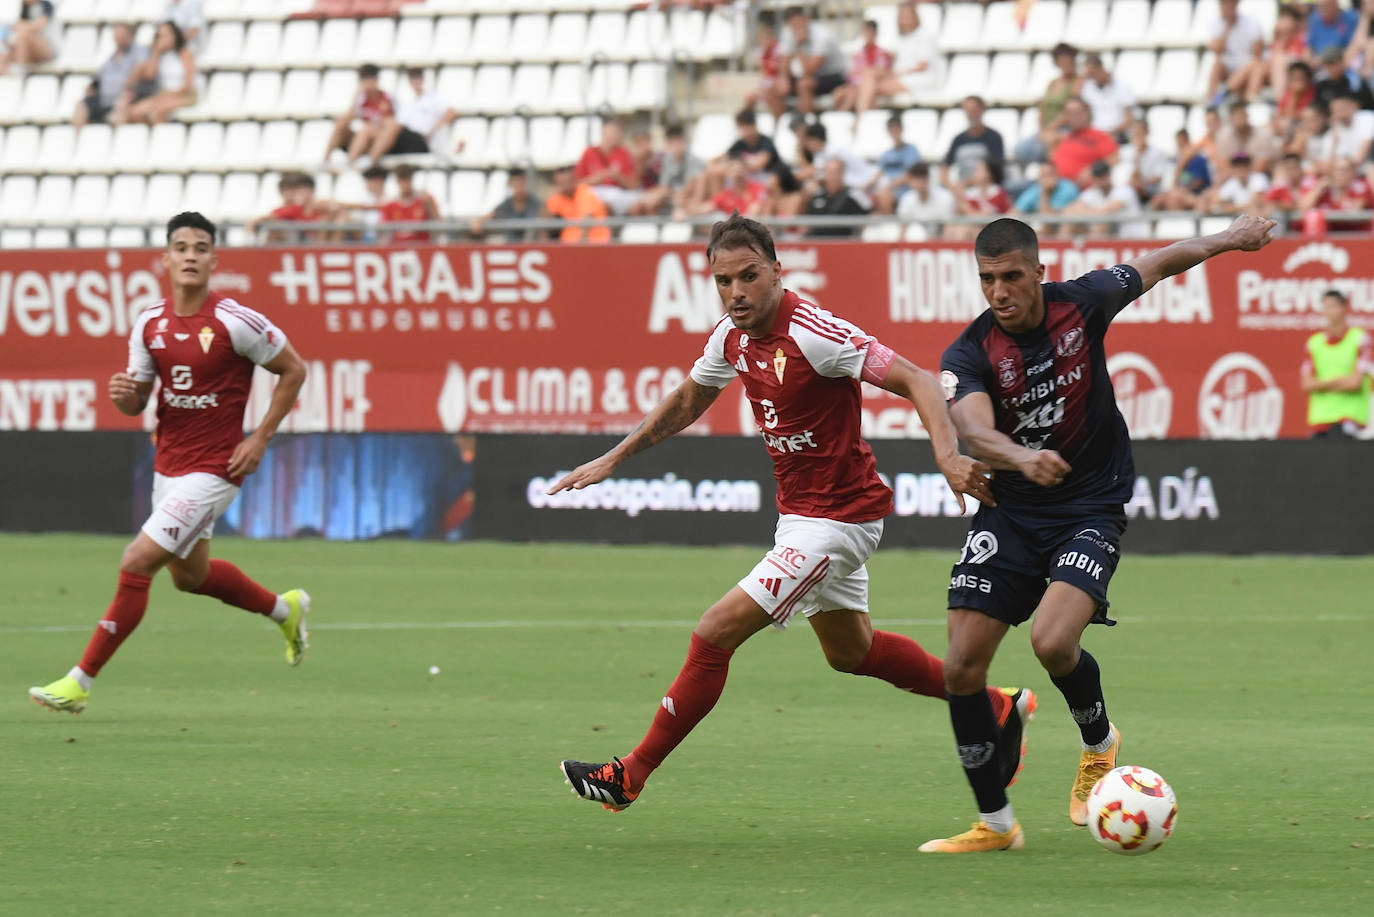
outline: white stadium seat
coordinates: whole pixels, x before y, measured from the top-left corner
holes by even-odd
[[[1130,89],[1137,99],[1142,102],[1150,102],[1156,100],[1156,64],[1155,55],[1152,50],[1124,50],[1117,55],[1112,73],[1114,78]]]
[[[0,172],[13,172],[31,168],[37,160],[41,136],[39,127],[30,125],[11,126],[5,133],[3,147],[0,147]],[[56,130],[55,126],[46,130]]]
[[[886,243],[895,243],[901,241],[902,229],[902,224],[894,221],[866,224],[861,231],[861,240],[865,242]]]
[[[1197,221],[1189,218],[1170,217],[1157,220],[1154,227],[1153,236],[1162,239],[1186,239],[1197,235]]]
[[[1037,89],[1030,81],[1030,57],[1026,51],[1003,51],[993,55],[989,71],[985,97],[990,104],[1028,105],[1037,102],[1043,93],[1043,86]]]
[[[325,21],[320,29],[317,52],[307,63],[343,67],[356,65],[362,62],[359,58],[359,51],[372,63],[391,63],[389,43],[378,40],[375,46],[360,44],[358,23],[353,19],[333,18]],[[378,19],[371,22],[391,22]]]
[[[453,217],[473,217],[481,215],[485,212],[481,208],[485,198],[486,176],[480,171],[461,170],[453,172],[450,178],[446,212]]]
[[[1279,4],[1276,0],[1240,0],[1238,7],[1240,12],[1256,19],[1261,26],[1264,35],[1272,36],[1277,19]]]
[[[983,32],[985,8],[981,3],[958,2],[945,5],[942,25],[937,45],[943,52],[971,51],[983,48],[981,37]]]
[[[984,121],[987,126],[995,130],[1002,136],[1005,148],[1010,151],[1022,136],[1020,130],[1021,112],[1013,108],[989,108],[984,115]]]
[[[438,33],[431,20],[418,18],[407,18],[401,20],[397,27],[392,52],[392,60],[399,66],[423,65],[436,60],[432,50]],[[459,54],[467,49],[465,44],[462,49],[456,51],[450,48],[444,49],[445,56]],[[367,20],[364,25],[365,30],[367,24],[375,20]]]
[[[109,192],[109,177],[102,175],[88,175],[77,176],[74,184],[71,208],[67,215],[73,220],[81,222],[94,222],[102,219],[106,211],[106,204]]]
[[[430,59],[442,62],[469,60],[469,50],[472,46],[473,30],[472,20],[467,16],[440,18],[434,28],[432,45],[430,51]]]
[[[983,48],[993,51],[1002,51],[1016,49],[1022,47],[1022,26],[1015,21],[1014,12],[1016,4],[1007,0],[996,0],[987,5],[984,16],[981,43]]]
[[[246,27],[243,22],[213,22],[208,29],[204,48],[197,62],[198,66],[209,69],[232,65],[241,59]]]
[[[517,45],[528,60],[559,60],[571,55],[579,58],[588,40],[587,30],[589,17],[580,12],[559,12],[554,15],[549,24],[546,43],[543,47],[532,47],[525,45]]]
[[[147,144],[142,166],[155,171],[175,171],[183,168],[187,129],[185,125],[178,122],[165,122],[153,126]]]
[[[91,71],[108,56],[108,51],[102,55],[99,46],[99,31],[94,25],[73,25],[64,30],[56,63],[57,68],[64,70],[78,70]]]
[[[318,163],[327,157],[325,147],[331,136],[333,129],[333,122],[327,119],[312,119],[301,124],[292,161],[298,164],[307,163]]]
[[[559,154],[561,165],[573,166],[588,146],[600,139],[601,119],[597,117],[575,116],[565,121],[563,145]]]
[[[278,185],[282,175],[277,172],[269,172],[262,175],[258,185],[258,191],[257,198],[252,207],[250,216],[265,216],[283,204]]]
[[[902,113],[904,139],[916,146],[926,161],[941,159],[946,150],[936,150],[934,145],[938,128],[938,113],[930,109],[920,109],[912,108]]]
[[[357,30],[347,57],[340,57],[336,63],[349,66],[370,62],[380,65],[399,65],[404,66],[408,63],[398,53],[396,40],[397,28],[396,21],[388,18],[371,18],[362,20]],[[330,20],[322,33],[322,44],[335,39],[325,34],[335,20]]]
[[[245,170],[259,166],[265,151],[261,144],[261,126],[258,122],[242,121],[227,125],[220,154],[215,168],[226,170]]]
[[[556,114],[534,118],[530,121],[528,139],[530,152],[536,169],[547,170],[562,164],[557,158],[563,142],[564,126],[564,119]]]
[[[251,173],[230,173],[224,176],[221,191],[221,202],[218,209],[224,219],[249,219],[266,214],[267,210],[259,212],[257,208],[259,187],[259,176]]]
[[[1145,115],[1150,141],[1158,149],[1171,151],[1175,150],[1174,141],[1176,133],[1185,126],[1186,110],[1180,105],[1161,104],[1150,106]]]
[[[704,31],[698,48],[693,56],[700,61],[726,59],[740,54],[744,46],[742,25],[730,10],[717,8],[709,11],[706,18]]]
[[[226,71],[220,71],[211,75],[203,98],[195,107],[196,114],[213,119],[236,117],[242,109],[244,95],[245,77],[243,73]]]
[[[1189,45],[1199,47],[1204,46],[1211,41],[1211,29],[1220,17],[1219,8],[1219,0],[1196,0],[1194,7],[1190,26],[1187,32]]]
[[[521,64],[515,68],[510,89],[509,101],[513,109],[525,108],[531,111],[543,111],[549,95],[550,87],[550,68],[544,64]]]
[[[34,149],[28,151],[28,157],[23,166],[31,169],[41,163],[43,168],[50,171],[63,171],[70,168],[74,153],[76,135],[72,127],[66,124],[57,124],[43,129],[41,143]],[[22,142],[17,133],[27,129],[22,127],[14,127],[9,130],[9,143],[13,145]],[[33,131],[37,135],[37,128],[26,128]]]
[[[665,108],[668,103],[668,78],[669,66],[664,63],[640,60],[631,65],[629,73],[629,90],[627,101],[630,108],[634,110],[649,110]]]
[[[1154,0],[1149,29],[1145,43],[1146,47],[1182,47],[1191,43],[1188,33],[1193,14],[1193,0]]]
[[[435,83],[435,90],[440,96],[454,105],[470,110],[475,71],[470,67],[445,66],[439,70]]]
[[[289,101],[284,95],[282,85],[284,76],[279,72],[268,70],[256,70],[248,74],[244,87],[242,100],[238,112],[239,116],[250,115],[256,117],[274,117]],[[316,71],[308,71],[317,75]]]
[[[108,234],[104,227],[87,227],[77,227],[74,236],[75,245],[80,248],[105,248],[108,241]]]
[[[282,28],[280,42],[279,64],[289,66],[306,66],[318,63],[319,50],[320,25],[316,20],[303,19],[287,21]]]
[[[293,69],[285,72],[281,79],[281,87],[276,96],[270,97],[262,93],[245,93],[248,111],[258,117],[277,115],[305,117],[326,111],[320,107],[320,71],[313,69]]]
[[[622,108],[629,92],[629,69],[625,63],[603,63],[593,67],[588,78],[587,93],[587,106],[594,111],[606,105],[612,108]]]
[[[506,61],[513,57],[510,42],[511,34],[511,19],[505,15],[485,15],[477,18],[473,26],[469,55],[471,59],[480,62],[495,62]]]
[[[930,159],[942,161],[954,137],[965,130],[968,126],[967,118],[962,109],[956,107],[944,110],[940,118],[938,131],[935,136],[933,147],[927,155]]]
[[[624,46],[626,17],[622,12],[598,11],[592,13],[587,30],[586,55],[589,60],[600,59],[613,59],[620,54]]]
[[[72,246],[72,233],[67,229],[51,227],[49,228],[40,228],[34,231],[33,242],[33,247],[37,249],[64,250]]]
[[[108,160],[108,165],[112,171],[136,171],[145,167],[149,140],[149,127],[145,124],[123,124],[114,129]]]
[[[45,175],[39,181],[36,188],[34,205],[31,216],[41,220],[50,220],[63,219],[69,210],[73,192],[73,178],[65,175]]]
[[[250,23],[246,31],[239,63],[256,68],[265,67],[280,66],[283,51],[281,47],[282,39],[282,25],[276,21],[255,21]]]
[[[550,93],[544,107],[548,111],[567,114],[571,114],[583,111],[587,108],[585,84],[587,73],[586,67],[580,63],[560,63],[554,67],[551,79]]]
[[[509,56],[520,61],[538,61],[551,60],[549,53],[558,49],[553,47],[549,37],[549,17],[541,13],[524,13],[516,16],[510,30],[508,38]]]
[[[953,56],[949,63],[944,86],[920,96],[917,101],[938,105],[956,105],[964,98],[970,95],[986,95],[989,65],[988,57],[984,54],[962,53]]]
[[[1193,98],[1197,72],[1197,52],[1190,49],[1170,49],[1161,53],[1157,65],[1154,97],[1163,101],[1189,101]]]
[[[659,226],[657,222],[632,222],[625,225],[620,229],[619,238],[621,242],[635,244],[656,244],[659,240]]]
[[[0,228],[0,250],[14,250],[29,249],[33,247],[33,233],[30,229]]]
[[[673,54],[693,55],[702,47],[706,24],[706,10],[679,7],[673,9],[668,19],[668,47]]]
[[[465,108],[486,114],[501,114],[509,109],[508,95],[510,86],[511,70],[510,66],[487,64],[478,67],[475,74],[471,98]]]
[[[703,161],[708,161],[724,154],[736,138],[736,134],[733,116],[727,113],[710,113],[702,116],[691,126],[690,149],[693,154]]]
[[[143,247],[149,244],[148,234],[144,228],[129,226],[117,226],[110,229],[108,235],[108,245],[113,248],[132,248]]]
[[[1083,50],[1099,50],[1111,45],[1106,31],[1108,4],[1104,2],[1086,2],[1080,0],[1069,7],[1064,29],[1063,40]]]
[[[307,114],[336,114],[350,110],[356,95],[358,80],[356,71],[349,69],[331,69],[324,72],[320,80],[316,110]]]
[[[184,210],[183,195],[184,180],[180,175],[161,173],[149,177],[140,214],[145,221],[163,222],[168,219],[171,215]]]
[[[827,111],[820,114],[819,119],[821,124],[825,127],[827,136],[827,145],[833,145],[839,148],[852,150],[854,145],[855,115],[850,111]]]
[[[691,241],[693,230],[692,224],[674,221],[666,223],[662,226],[660,241],[665,244],[682,244]]]
[[[1150,0],[1113,0],[1107,23],[1107,33],[1114,44],[1122,48],[1134,48],[1149,47]],[[1178,29],[1184,28],[1180,22]]]
[[[635,10],[627,17],[625,35],[621,45],[611,57],[621,60],[635,60],[645,58],[663,59],[670,56],[670,39],[667,15],[659,10]]]
[[[108,171],[108,158],[112,140],[112,128],[104,123],[85,126],[76,138],[71,166],[79,171]]]
[[[854,126],[853,149],[858,155],[871,159],[876,159],[891,147],[891,139],[888,134],[886,124],[892,113],[879,109],[864,112],[857,120]]]
[[[187,135],[184,168],[196,170],[214,170],[218,168],[223,151],[224,135],[224,125],[217,122],[202,122],[191,125]]]
[[[60,86],[59,77],[49,74],[36,73],[31,75],[24,81],[21,100],[18,111],[21,120],[29,122],[60,120],[67,120],[70,116],[70,112],[60,112],[57,105]]]
[[[450,137],[453,149],[445,152],[450,153],[458,164],[471,167],[483,166],[487,164],[486,153],[488,129],[488,120],[483,117],[458,117],[453,123]]]
[[[113,177],[110,184],[103,217],[107,221],[121,220],[127,222],[140,220],[145,196],[146,181],[143,175],[121,174]]]
[[[222,180],[219,175],[207,173],[193,173],[187,177],[181,199],[181,206],[185,209],[201,212],[214,220],[222,220]]]
[[[84,96],[91,82],[91,77],[83,73],[74,73],[66,76],[63,81],[53,118],[64,121],[70,118],[78,103]]]
[[[1069,6],[1062,0],[1036,0],[1029,10],[1018,47],[1030,50],[1048,50],[1059,42],[1064,31]]]

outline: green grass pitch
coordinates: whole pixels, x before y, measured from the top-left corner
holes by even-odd
[[[1371,559],[1127,557],[1112,588],[1119,628],[1092,628],[1085,642],[1102,662],[1110,712],[1125,734],[1123,761],[1156,768],[1172,782],[1180,802],[1179,828],[1165,848],[1144,858],[1112,857],[1066,821],[1066,798],[1077,756],[1076,731],[1029,649],[1026,628],[1011,633],[993,669],[1000,683],[1032,685],[1043,697],[1024,774],[1011,795],[1028,836],[1023,852],[951,858],[916,854],[919,842],[965,828],[973,813],[943,704],[828,670],[807,625],[760,634],[736,654],[722,703],[655,776],[635,807],[616,816],[571,796],[555,766],[561,757],[604,758],[634,747],[684,656],[690,624],[756,559],[757,550],[217,541],[215,550],[275,589],[304,585],[315,595],[310,656],[298,670],[284,665],[279,635],[267,622],[202,597],[180,595],[160,576],[144,624],[106,670],[82,716],[47,713],[27,701],[25,689],[61,675],[74,663],[111,593],[122,539],[61,536],[0,537],[0,665],[8,698],[0,707],[0,915],[292,915],[681,914],[719,915],[1368,914],[1374,884],[1374,734],[1370,727],[1370,654],[1374,641]],[[943,587],[953,552],[880,551],[872,566],[874,620],[944,652]]]

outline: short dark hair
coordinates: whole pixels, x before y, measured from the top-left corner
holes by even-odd
[[[919,178],[928,178],[930,170],[929,165],[924,162],[916,162],[907,169],[907,174],[912,177]]]
[[[1349,301],[1346,295],[1341,291],[1333,288],[1329,288],[1323,292],[1322,299],[1332,298],[1338,301],[1344,309],[1349,307]]]
[[[718,250],[745,248],[751,249],[771,264],[777,261],[776,251],[771,233],[767,227],[758,221],[744,217],[736,209],[727,219],[714,223],[706,249],[708,262]]]
[[[890,128],[895,125],[900,128],[903,124],[901,116],[895,113],[892,113],[886,122],[886,126]]]
[[[976,256],[995,258],[1016,251],[1022,252],[1034,263],[1038,263],[1038,238],[1033,228],[1022,221],[1010,218],[1000,218],[984,226],[976,238],[974,250]]]
[[[783,21],[788,22],[797,17],[807,15],[801,6],[792,6],[785,9],[782,17]]]
[[[665,139],[669,139],[677,137],[685,137],[685,129],[681,123],[674,123],[667,126],[664,133]]]
[[[417,167],[409,163],[402,163],[395,168],[394,173],[398,180],[411,180],[418,171]]]
[[[216,240],[217,232],[215,224],[199,212],[191,211],[185,211],[177,214],[168,221],[166,234],[169,245],[175,231],[181,228],[190,228],[204,231],[210,236],[212,247]]]
[[[1329,98],[1328,102],[1333,102],[1339,100],[1346,100],[1358,104],[1359,98],[1355,92],[1347,87],[1342,87],[1336,88]]]
[[[366,180],[375,179],[381,179],[385,180],[388,176],[387,170],[383,167],[379,165],[373,165],[367,169],[362,173],[362,177]]]
[[[862,22],[862,27],[869,29],[876,33],[878,30],[878,23],[872,19],[867,19]]]
[[[1290,74],[1296,71],[1302,71],[1310,81],[1313,77],[1314,71],[1310,65],[1305,61],[1297,60],[1289,64],[1287,70]]]
[[[1294,152],[1289,152],[1283,154],[1280,158],[1280,162],[1287,162],[1291,163],[1295,162],[1300,166],[1301,166],[1303,159],[1302,155]]]
[[[817,122],[808,124],[805,130],[805,137],[809,139],[817,139],[823,142],[827,142],[828,135],[825,127],[822,123]]]
[[[735,124],[738,126],[756,126],[757,122],[756,116],[753,110],[749,109],[743,109],[735,114]]]
[[[407,78],[419,77],[424,78],[426,74],[424,68],[420,67],[411,67],[406,70]]]
[[[368,63],[360,66],[358,70],[358,75],[360,79],[377,78],[380,76],[380,68],[374,64]]]
[[[984,98],[976,94],[971,94],[965,97],[964,101],[974,101],[981,107],[985,109],[987,108],[987,104]]]

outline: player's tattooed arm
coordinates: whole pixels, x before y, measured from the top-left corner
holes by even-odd
[[[549,495],[571,489],[580,489],[606,479],[624,460],[669,438],[689,426],[703,414],[719,396],[721,389],[701,385],[689,377],[661,401],[628,436],[608,452],[568,473],[550,488]]]
[[[1072,468],[1056,451],[1031,449],[1018,443],[997,428],[992,402],[985,392],[970,392],[951,406],[950,413],[961,438],[972,455],[995,469],[1019,472],[1039,486],[1050,487],[1060,484]]]
[[[108,386],[110,398],[119,411],[128,416],[136,416],[142,412],[146,406],[153,387],[153,381],[139,382],[123,371],[112,375]]]
[[[1162,279],[1184,272],[1210,258],[1228,251],[1255,251],[1272,241],[1272,232],[1277,224],[1274,220],[1247,214],[1239,217],[1223,232],[1177,242],[1135,259],[1130,263],[1141,277],[1143,294]]]

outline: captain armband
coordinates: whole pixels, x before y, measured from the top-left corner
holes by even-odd
[[[860,376],[862,381],[879,386],[885,381],[896,358],[895,351],[873,338],[869,338],[865,351],[865,357]]]

